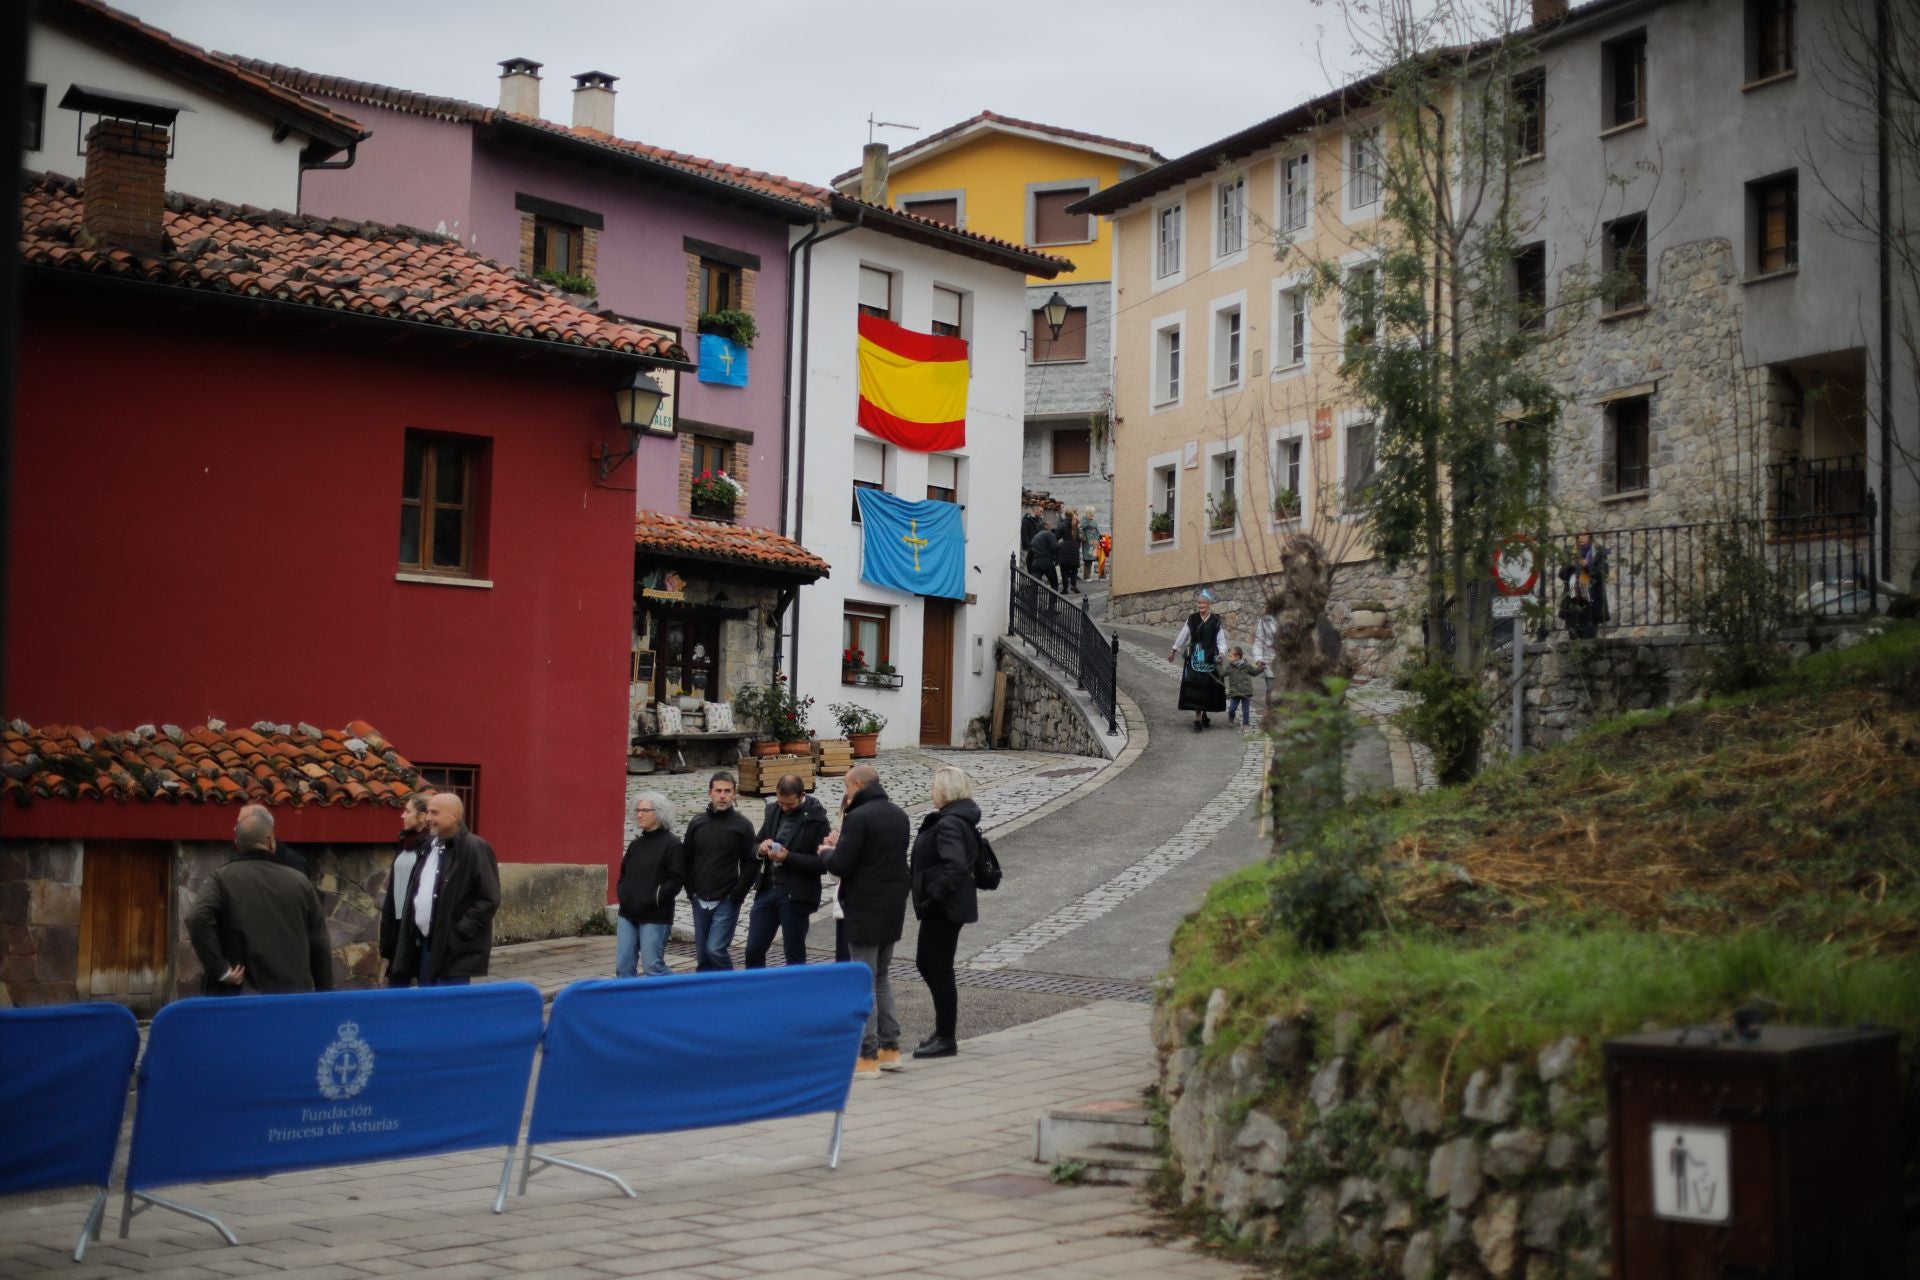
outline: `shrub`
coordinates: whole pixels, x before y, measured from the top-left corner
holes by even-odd
[[[705,313],[698,317],[696,329],[701,334],[711,334],[727,338],[743,348],[751,348],[757,335],[757,324],[751,312],[737,309],[726,309]]]
[[[1415,695],[1416,701],[1397,716],[1411,738],[1432,750],[1440,782],[1450,784],[1472,778],[1482,737],[1492,719],[1493,710],[1479,683],[1442,660],[1429,662],[1416,657],[1403,667],[1396,682]]]
[[[571,294],[593,295],[597,294],[597,284],[592,278],[551,269],[536,272],[535,279]]]

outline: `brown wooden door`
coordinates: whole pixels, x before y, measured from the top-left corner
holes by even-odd
[[[922,690],[920,717],[920,744],[925,745],[949,746],[952,735],[952,689],[954,610],[953,601],[923,599]]]
[[[160,841],[87,841],[83,858],[79,978],[81,998],[124,1003],[137,1012],[151,1012],[166,1002],[165,980],[168,972],[168,905],[172,846]]]

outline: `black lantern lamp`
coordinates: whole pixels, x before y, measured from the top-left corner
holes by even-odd
[[[1043,312],[1053,340],[1057,341],[1068,316],[1069,304],[1057,289],[1044,305]]]
[[[650,427],[666,393],[657,381],[642,369],[636,369],[614,391],[617,418],[627,440],[625,451],[617,454],[602,450],[599,457],[599,478],[603,483],[615,468],[636,454],[640,435]]]

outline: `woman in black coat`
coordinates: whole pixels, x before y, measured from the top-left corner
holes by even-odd
[[[636,977],[636,960],[642,960],[646,976],[667,976],[671,971],[663,958],[674,915],[674,903],[685,882],[681,841],[671,832],[672,806],[659,792],[645,792],[635,800],[635,818],[639,833],[623,855],[618,883],[619,916],[617,924],[616,977]]]
[[[980,809],[971,796],[970,782],[962,770],[950,766],[937,769],[932,780],[932,811],[923,818],[910,855],[912,903],[920,923],[915,963],[931,994],[935,1010],[935,1032],[915,1049],[914,1058],[952,1057],[957,1051],[957,992],[955,959],[961,927],[978,921],[977,893],[972,869],[978,856]]]
[[[1078,577],[1082,552],[1081,534],[1076,517],[1070,510],[1064,517],[1056,537],[1056,563],[1061,577],[1063,594],[1074,594],[1079,592]]]

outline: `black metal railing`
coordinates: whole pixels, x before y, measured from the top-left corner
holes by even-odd
[[[1039,657],[1075,681],[1075,687],[1087,692],[1096,710],[1106,717],[1108,735],[1118,734],[1117,699],[1118,638],[1105,635],[1089,616],[1084,595],[1076,606],[1046,583],[1021,569],[1015,557],[1009,556],[1010,600],[1009,634],[1025,640]]]
[[[1766,467],[1772,514],[1777,517],[1844,516],[1856,515],[1864,510],[1868,498],[1867,463],[1864,453],[1826,458],[1794,458],[1770,464]]]
[[[1715,587],[1731,546],[1760,559],[1790,618],[1846,618],[1876,614],[1885,604],[1876,574],[1875,499],[1868,491],[1856,512],[1810,514],[1614,529],[1555,535],[1547,540],[1539,591],[1560,621],[1575,635],[1683,633],[1698,625],[1702,602]]]

